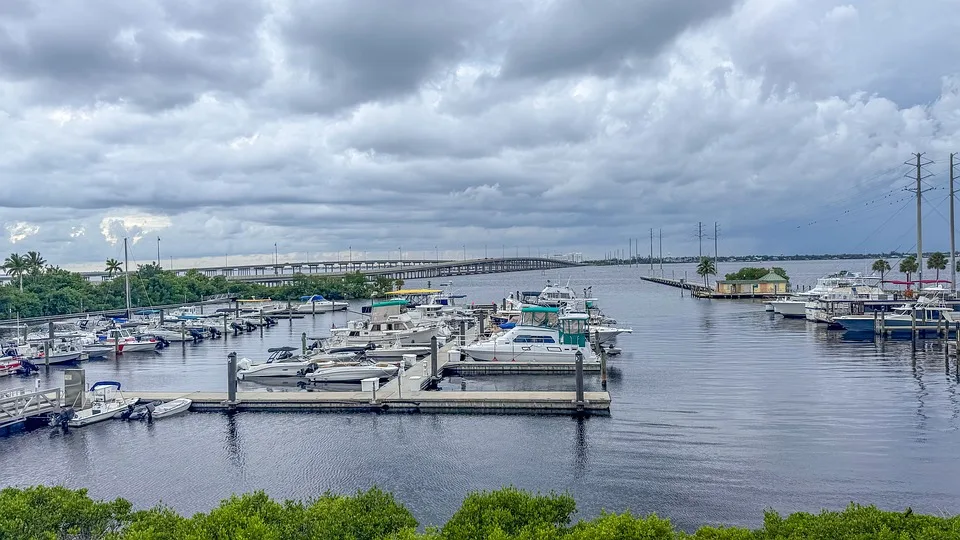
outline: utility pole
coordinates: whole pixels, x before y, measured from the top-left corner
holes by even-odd
[[[650,255],[649,259],[650,267],[650,273],[652,276],[654,267],[653,264],[653,228],[650,228]]]
[[[922,224],[922,194],[924,190],[922,187],[922,181],[933,174],[924,174],[923,167],[932,163],[932,161],[923,159],[924,153],[919,152],[914,154],[915,158],[904,163],[915,167],[915,180],[916,184],[913,190],[907,189],[916,193],[917,223],[917,260],[918,268],[917,272],[918,280],[918,291],[922,288],[923,274]]]
[[[717,270],[717,275],[719,275],[718,260],[718,245],[719,229],[718,222],[715,222],[714,233],[715,254],[714,259],[714,264],[716,272]]]
[[[954,183],[955,178],[954,169],[954,161],[955,153],[951,153],[949,157],[949,171],[950,175],[949,182],[950,205],[949,203],[950,225],[950,259],[951,281],[951,291],[956,292],[956,261],[955,257],[956,253],[955,239],[954,206],[954,200],[955,196]]]
[[[160,248],[160,238],[158,235],[157,240],[157,266],[162,269],[162,262]]]
[[[659,262],[661,277],[662,278],[664,277],[663,270],[663,264],[662,241],[662,227],[659,230]]]
[[[702,226],[702,222],[698,222],[698,230],[697,235],[699,243],[699,256],[698,260],[702,260],[703,256],[702,249],[702,242],[704,235]]]
[[[129,272],[128,241],[126,237],[124,239],[124,271],[125,293],[125,298],[126,316],[128,320],[131,316],[131,304],[130,291]]]

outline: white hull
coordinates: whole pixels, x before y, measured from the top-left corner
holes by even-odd
[[[408,354],[414,354],[418,356],[422,356],[430,354],[430,347],[402,347],[400,348],[393,348],[373,349],[369,350],[365,353],[365,357],[376,360],[379,359],[388,360],[386,359],[395,360],[402,359],[403,355]]]
[[[82,351],[88,354],[88,358],[106,358],[115,351],[112,346],[84,346]]]
[[[81,427],[110,419],[122,412],[128,405],[134,404],[138,401],[136,397],[120,400],[97,404],[92,408],[77,410],[75,417],[68,422],[68,427]]]
[[[576,359],[576,352],[581,351],[584,355],[584,362],[597,362],[596,358],[590,350],[573,345],[542,344],[530,344],[514,347],[506,346],[494,347],[488,342],[460,348],[462,352],[474,360],[480,361],[556,363],[574,363]]]
[[[81,351],[74,351],[76,352],[62,353],[53,353],[46,357],[35,357],[28,359],[33,363],[39,365],[44,365],[48,363],[52,365],[57,364],[75,362],[79,361],[81,356]]]
[[[116,349],[120,354],[135,352],[153,351],[156,349],[157,343],[148,341],[131,341],[129,342],[121,342]],[[113,343],[108,342],[108,346],[115,347]]]
[[[339,366],[321,369],[309,375],[309,379],[313,382],[359,382],[367,378],[375,378],[385,379],[396,375],[399,370],[398,366],[388,365],[360,365],[356,366]]]
[[[250,377],[303,377],[305,370],[312,365],[316,365],[317,361],[309,361],[285,362],[277,362],[265,364],[257,364],[245,369],[238,370],[237,375],[238,379],[244,379]]]
[[[320,313],[347,310],[349,304],[345,302],[323,301],[325,302],[316,302],[315,305],[310,303],[300,305],[296,309],[297,312],[302,313]]]
[[[770,303],[773,307],[774,313],[778,313],[787,318],[806,318],[806,306],[807,302],[803,301],[775,301]]]
[[[601,344],[612,343],[616,341],[617,336],[623,333],[632,333],[632,329],[624,329],[602,326],[590,326],[588,329],[588,335],[592,337],[599,334],[599,343]]]
[[[188,411],[192,404],[192,400],[185,398],[179,398],[161,404],[155,407],[152,415],[153,419],[157,419],[168,418]]]
[[[410,330],[375,332],[362,332],[357,336],[344,335],[341,339],[344,346],[365,346],[371,342],[379,346],[391,346],[397,343],[401,345],[413,345],[429,343],[431,338],[437,336],[439,327],[423,327]]]

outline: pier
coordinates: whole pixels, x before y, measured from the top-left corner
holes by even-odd
[[[692,292],[693,294],[704,297],[709,297],[715,295],[716,292],[706,286],[682,280],[655,277],[651,276],[641,276],[641,279],[645,281],[669,286],[688,290]]]
[[[19,424],[23,423],[30,418],[59,412],[61,404],[61,389],[57,388],[44,390],[29,391],[24,388],[17,388],[0,393],[0,431],[4,431]]]

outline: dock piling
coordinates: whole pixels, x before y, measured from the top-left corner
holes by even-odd
[[[159,315],[160,325],[163,326],[165,322],[165,314],[163,309],[160,309],[159,311]]]
[[[578,350],[575,355],[576,361],[576,389],[575,402],[578,412],[582,412],[584,409],[584,392],[583,369],[583,353]]]
[[[181,320],[180,325],[180,330],[181,342],[184,347],[185,347],[185,322]]]
[[[432,336],[430,342],[430,353],[431,377],[434,382],[439,379],[438,368],[438,342],[436,336]]]
[[[466,324],[464,320],[459,320],[459,342],[461,347],[466,346]]]
[[[231,352],[228,356],[228,372],[227,376],[228,380],[228,393],[226,405],[228,409],[232,411],[236,408],[237,378],[237,352]]]
[[[917,342],[917,332],[916,305],[911,312],[911,332],[912,336],[911,343],[912,350],[915,351]]]
[[[307,350],[307,337],[305,332],[301,332],[301,354],[305,355]]]
[[[606,350],[601,347],[600,359],[601,381],[601,387],[605,390],[607,386],[607,354]]]

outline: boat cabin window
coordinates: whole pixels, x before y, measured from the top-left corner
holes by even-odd
[[[519,335],[514,339],[514,343],[556,343],[552,336],[539,336],[523,335]]]

